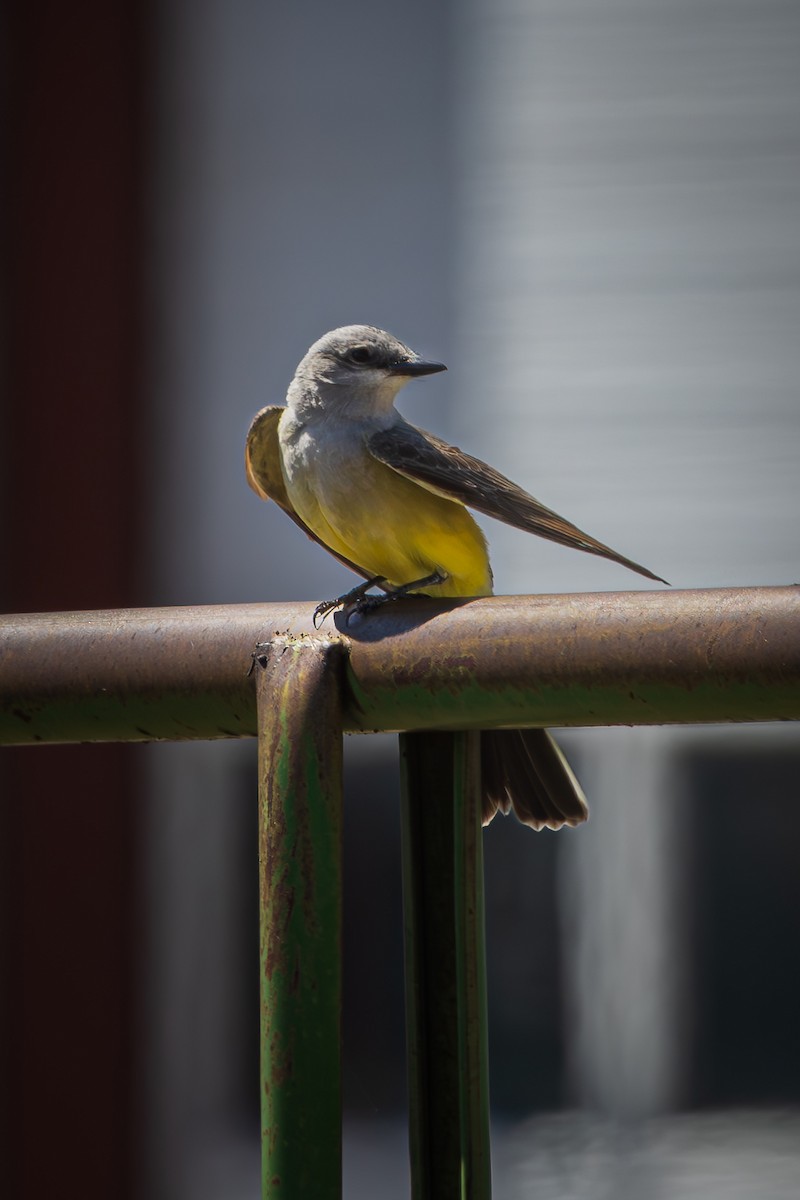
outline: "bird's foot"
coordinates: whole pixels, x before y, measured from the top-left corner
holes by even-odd
[[[348,626],[352,615],[362,615],[374,611],[385,604],[398,600],[424,587],[430,587],[446,582],[447,574],[435,572],[423,578],[390,590],[386,590],[380,595],[366,595],[366,588],[360,589],[361,595],[353,595],[351,600],[344,606],[345,626]]]
[[[313,614],[313,623],[315,628],[319,628],[328,614],[341,607],[345,611],[347,624],[351,611],[361,611],[355,608],[364,599],[373,599],[379,602],[385,597],[367,597],[366,593],[373,587],[380,586],[386,582],[383,577],[373,577],[337,598],[320,602],[316,607]]]
[[[313,621],[315,628],[319,628],[328,614],[338,608],[343,610],[346,628],[354,615],[363,615],[373,611],[385,604],[402,598],[425,587],[431,587],[444,583],[448,577],[445,573],[436,571],[422,578],[396,588],[388,589],[385,577],[373,577],[340,597],[319,603],[314,610]],[[384,593],[377,595],[367,594],[372,587],[381,587]]]
[[[381,607],[385,604],[397,598],[395,592],[385,592],[381,594],[365,594],[349,603],[342,608],[345,619],[345,626],[348,626],[352,617],[358,615],[364,615]]]

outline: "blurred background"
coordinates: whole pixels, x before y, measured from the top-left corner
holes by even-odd
[[[787,583],[798,580],[797,463],[800,450],[800,8],[789,0],[497,0],[265,4],[252,0],[87,0],[78,7],[5,0],[0,21],[3,90],[2,289],[2,606],[6,611],[323,598],[349,586],[353,578],[245,487],[242,444],[253,412],[282,399],[298,359],[324,330],[353,321],[379,324],[451,369],[401,396],[404,415],[485,458],[586,530],[684,588]],[[800,1175],[800,969],[800,741],[793,727],[583,731],[563,735],[593,807],[587,827],[552,837],[497,819],[485,835],[495,1174],[497,1197],[796,1197]],[[2,752],[2,1080],[5,1195],[244,1200],[259,1192],[255,744],[16,749]],[[347,739],[346,912],[346,1196],[407,1196],[396,739]],[[647,585],[621,568],[488,523],[498,592],[612,591]]]

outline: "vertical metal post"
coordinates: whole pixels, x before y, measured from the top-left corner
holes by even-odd
[[[412,1200],[489,1200],[491,1192],[480,781],[480,734],[476,731],[457,733],[420,733],[401,735],[407,1023]]]
[[[300,1200],[339,1200],[341,1193],[341,887],[342,772],[341,674],[342,648],[339,643],[307,638],[271,643],[257,670],[259,737],[259,818],[261,991],[262,1198]]]

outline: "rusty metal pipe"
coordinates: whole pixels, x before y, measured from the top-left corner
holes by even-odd
[[[344,729],[358,731],[541,725],[584,726],[800,719],[800,586],[785,587],[501,597],[444,601],[412,597],[345,624],[340,614],[327,636],[337,630],[348,658]],[[181,739],[255,736],[255,692],[247,672],[255,642],[313,634],[310,602],[7,616],[0,618],[0,742],[11,744],[81,741]]]

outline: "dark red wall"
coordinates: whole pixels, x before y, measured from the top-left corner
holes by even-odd
[[[3,101],[2,310],[4,355],[0,423],[0,475],[2,479],[0,601],[5,612],[126,606],[145,597],[141,495],[147,479],[141,440],[145,416],[146,358],[143,345],[148,68],[146,4],[89,0],[77,5],[9,0],[2,10]],[[136,876],[138,805],[135,760],[129,748],[88,746],[0,751],[3,954],[2,1071],[4,1144],[0,1188],[8,1196],[123,1198],[133,1193],[136,1125]]]

